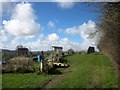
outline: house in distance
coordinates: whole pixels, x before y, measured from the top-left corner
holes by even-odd
[[[17,54],[20,55],[28,55],[29,53],[29,49],[25,47],[22,46],[24,45],[18,45],[16,48]]]

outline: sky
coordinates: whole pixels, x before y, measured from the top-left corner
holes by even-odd
[[[99,12],[95,12],[94,9],[98,9],[99,11],[99,8],[94,8],[88,5],[91,3],[75,2],[62,2],[58,1],[60,2],[1,2],[2,7],[1,14],[2,19],[0,23],[0,32],[1,44],[0,48],[2,49],[6,49],[15,50],[16,46],[19,45],[24,45],[22,46],[27,47],[31,50],[34,51],[43,50],[47,51],[48,50],[52,50],[52,46],[59,46],[63,47],[64,52],[65,51],[69,49],[72,49],[76,51],[85,51],[87,50],[89,46],[94,46],[96,51],[99,51],[97,47],[97,45],[99,42],[101,36],[101,32],[96,32],[99,31],[97,24],[99,22],[97,17],[101,16]],[[90,34],[94,34],[93,38]],[[94,3],[91,4],[94,5]]]

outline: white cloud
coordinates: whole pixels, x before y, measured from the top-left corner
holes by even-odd
[[[94,21],[90,20],[86,23],[81,24],[83,25],[75,26],[71,27],[64,30],[64,33],[64,34],[77,35],[81,35],[79,36],[83,39],[83,43],[73,42],[68,39],[70,38],[64,37],[66,38],[61,38],[60,36],[55,33],[50,34],[47,36],[42,35],[44,34],[37,34],[42,30],[41,25],[35,22],[36,17],[34,13],[34,11],[31,6],[31,4],[27,3],[19,3],[21,4],[17,4],[12,15],[11,19],[7,21],[5,20],[3,20],[4,29],[3,27],[0,31],[0,38],[2,38],[2,41],[5,42],[9,40],[15,36],[14,39],[11,40],[11,43],[7,44],[7,45],[3,43],[2,42],[3,46],[2,48],[12,49],[16,49],[15,48],[18,44],[22,44],[27,47],[31,47],[32,50],[48,50],[52,49],[51,45],[60,46],[61,46],[65,49],[63,50],[67,50],[71,48],[75,50],[75,51],[80,50],[87,50],[89,46],[95,46],[97,50],[96,44],[97,45],[98,44],[100,37],[100,32],[97,32],[94,37],[91,38],[90,35],[98,30],[96,25]],[[52,27],[53,28],[55,27],[55,23],[53,21],[49,21],[48,23],[48,27]],[[21,13],[21,12],[25,12],[26,13]],[[69,2],[69,4],[71,3],[73,2]],[[64,4],[64,5],[68,7],[68,6]],[[61,2],[64,3],[66,2]],[[67,1],[66,4],[68,3]],[[62,7],[65,8],[67,7]],[[62,31],[63,31],[63,30],[59,30]],[[24,42],[23,40],[24,37]]]
[[[96,50],[97,51],[98,51],[97,46],[98,43],[101,36],[100,32],[97,32],[95,31],[97,31],[97,27],[95,23],[94,22],[90,20],[89,22],[88,20],[88,22],[81,25],[77,27],[78,26],[72,27],[70,28],[65,30],[65,32],[68,31],[72,33],[68,33],[66,34],[77,35],[75,34],[81,35],[79,36],[83,39],[83,43],[73,42],[71,41],[67,38],[62,38],[55,33],[50,34],[46,37],[42,34],[40,34],[34,41],[30,41],[30,43],[28,39],[28,42],[24,43],[24,41],[22,44],[27,47],[31,47],[32,50],[52,50],[52,47],[50,47],[54,45],[57,46],[62,46],[65,51],[71,48],[75,50],[76,51],[85,51],[87,50],[89,46],[94,46]],[[11,44],[6,46],[6,44],[4,47],[12,48],[12,50],[14,45],[14,49],[17,44],[19,44],[18,41],[22,38],[17,38],[13,40],[12,40]],[[91,39],[90,35],[91,33],[95,33],[96,32],[96,34]],[[77,32],[79,33],[74,33],[74,29]]]
[[[18,40],[13,39],[11,42],[11,45],[16,46],[20,44],[16,41]]]
[[[64,32],[64,33],[72,35],[78,35],[76,34],[80,35],[80,36],[83,40],[83,42],[80,46],[81,51],[82,50],[86,50],[85,51],[87,50],[89,46],[93,46],[96,47],[99,42],[101,36],[101,32],[98,32],[98,29],[95,22],[91,20],[90,19],[87,23],[83,23],[83,24],[79,26],[75,26],[70,28],[67,28]],[[92,38],[91,36],[94,32],[95,34]]]
[[[63,47],[65,51],[72,48],[73,49],[76,51],[79,51],[80,48],[79,47],[80,44],[79,43],[70,41],[68,38],[61,38],[59,41],[60,46],[62,46]]]
[[[52,33],[47,36],[44,36],[44,34],[39,34],[36,38],[36,36],[32,38],[33,40],[31,41],[31,38],[27,38],[29,39],[22,41],[24,42],[19,42],[23,40],[23,38],[17,37],[12,40],[10,44],[6,45],[3,46],[3,48],[15,49],[15,47],[19,44],[21,44],[27,47],[31,47],[31,50],[52,50],[52,47],[50,46],[62,46],[65,51],[71,48],[75,50],[76,51],[85,51],[87,50],[89,46],[94,46],[97,52],[98,48],[97,50],[97,45],[99,41],[101,35],[100,32],[95,32],[98,30],[96,25],[94,21],[90,20],[88,22],[78,26],[76,26],[69,28],[65,29],[65,33],[67,34],[74,35],[78,35],[76,34],[81,35],[79,36],[83,39],[83,43],[73,42],[68,39],[70,38],[64,37],[66,38],[61,38],[60,36],[55,33]],[[95,33],[96,34],[92,37],[90,37],[91,33]],[[2,31],[3,35],[4,35],[4,33],[6,32]],[[75,29],[75,33],[74,31]]]
[[[0,2],[16,2],[18,0],[0,0]]]
[[[4,20],[3,22],[5,31],[13,35],[18,37],[27,36],[31,36],[36,34],[39,33],[41,27],[39,26],[41,25],[35,22],[36,17],[35,16],[34,11],[31,6],[31,4],[27,3],[19,3],[21,4],[17,4],[15,8],[13,13],[12,14],[11,20],[8,21]]]
[[[7,45],[3,43],[3,47],[1,48],[15,50],[16,46],[20,44],[24,45],[23,46],[31,48],[31,50],[43,50],[47,51],[48,50],[52,50],[52,46],[59,46],[63,47],[64,52],[65,51],[71,48],[75,50],[76,51],[80,50],[79,49],[80,44],[75,42],[70,41],[68,38],[61,38],[55,33],[51,33],[53,34],[50,34],[46,37],[42,34],[39,35],[38,38],[34,39],[34,41],[29,41],[28,39],[28,42],[20,42],[18,41],[23,39],[19,38],[15,38],[10,42],[12,43],[7,44]]]
[[[48,35],[48,40],[51,41],[56,41],[60,38],[59,37],[56,33],[53,33]]]
[[[71,48],[74,49],[75,51],[78,51],[79,50],[79,44],[75,42],[70,41],[67,37],[66,38],[60,38],[60,36],[57,35],[56,33],[49,34],[48,37],[49,39],[47,39],[45,40],[48,46],[47,47],[51,48],[51,46],[60,46],[63,47],[63,49],[65,52],[66,50],[71,49]],[[49,38],[50,35],[52,38]],[[53,38],[55,38],[53,39]]]
[[[0,37],[2,41],[3,42],[4,42],[11,39],[13,37],[4,30],[0,30]]]
[[[58,7],[65,9],[72,8],[75,4],[74,0],[57,0],[58,3]]]
[[[76,4],[73,2],[59,2],[58,5],[59,7],[65,9],[71,8]]]
[[[48,27],[51,28],[55,28],[55,23],[53,21],[49,21],[48,23]]]
[[[36,17],[34,13],[34,11],[31,6],[31,4],[27,3],[20,3],[16,5],[14,9],[12,8],[13,9],[12,12],[13,10],[12,14],[11,19],[7,21],[8,20],[3,20],[3,25],[1,29],[0,27],[0,37],[2,40],[2,44],[1,48],[11,49],[15,49],[15,47],[19,44],[25,44],[26,42],[27,41],[28,41],[35,37],[35,34],[36,36],[39,32],[41,28],[40,26],[41,25],[35,22]],[[9,2],[5,2],[3,3],[2,1],[2,5],[6,5],[8,6],[13,5]],[[8,11],[10,7],[7,7],[7,8],[3,8],[3,10],[6,10],[8,8]],[[23,40],[24,38],[24,42]],[[6,44],[7,42],[7,46]]]
[[[78,29],[78,27],[74,26],[75,27],[68,28],[63,32],[66,34],[75,35],[80,33]]]

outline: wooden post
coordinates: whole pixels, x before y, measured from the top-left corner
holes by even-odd
[[[40,66],[40,71],[43,72],[43,63],[41,59]]]
[[[44,54],[42,50],[41,52],[41,56],[40,67],[40,71],[43,72],[43,66]]]

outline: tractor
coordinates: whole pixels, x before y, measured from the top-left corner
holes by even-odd
[[[43,68],[44,73],[45,72],[47,72],[54,68],[66,68],[70,66],[67,64],[67,60],[64,60],[64,54],[62,50],[63,48],[64,47],[52,46],[53,50],[51,54],[43,61],[43,67],[40,68]]]

